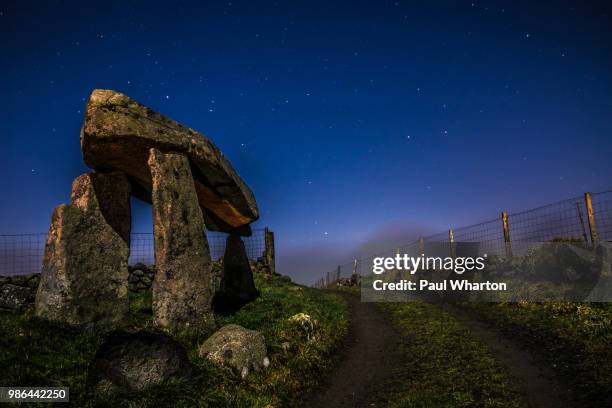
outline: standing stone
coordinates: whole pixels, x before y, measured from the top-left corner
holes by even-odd
[[[215,295],[214,304],[214,311],[221,313],[231,313],[238,310],[248,303],[256,299],[259,295],[254,283],[252,271],[244,243],[240,236],[231,234],[227,237],[223,261],[223,272],[220,291]]]
[[[184,155],[177,153],[164,153],[152,147],[148,160],[152,181],[152,201],[155,247],[155,255],[157,271],[153,285],[153,310],[155,323],[162,327],[176,327],[182,324],[198,322],[210,309],[214,288],[211,261],[202,212],[199,205],[192,177],[189,160]]]
[[[36,315],[49,320],[74,324],[88,324],[92,323],[113,324],[123,319],[128,313],[128,276],[129,238],[131,217],[129,203],[130,185],[126,177],[120,173],[97,174],[82,174],[73,182],[71,198],[72,205],[61,205],[55,208],[46,244],[41,276],[35,303]]]

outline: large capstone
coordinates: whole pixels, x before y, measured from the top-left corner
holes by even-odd
[[[254,283],[253,276],[249,260],[244,243],[238,235],[230,234],[227,239],[223,260],[223,272],[220,290],[215,295],[213,306],[215,312],[225,314],[234,312],[241,308],[246,304],[256,299],[259,295]]]
[[[216,363],[226,366],[243,378],[247,376],[250,372],[269,367],[270,362],[267,356],[266,345],[264,336],[260,333],[235,324],[230,324],[224,326],[207,339],[199,348],[198,353],[200,357],[206,358]]]
[[[152,178],[147,166],[150,148],[181,153],[191,161],[197,201],[204,211],[205,220],[208,229],[229,232],[233,231],[244,235],[250,235],[249,224],[258,218],[258,209],[252,192],[241,179],[217,147],[204,135],[182,125],[144,106],[115,90],[93,90],[87,105],[84,122],[81,134],[81,144],[85,163],[96,170],[108,171],[109,169],[125,172],[135,184],[135,194],[149,202],[152,188]]]
[[[123,319],[128,313],[128,274],[129,238],[131,217],[129,204],[130,186],[126,177],[119,173],[95,173],[80,175],[72,184],[71,205],[60,205],[54,210],[46,244],[40,281],[35,303],[36,316],[50,320],[72,324],[83,324],[96,323],[113,324]]]
[[[152,180],[152,201],[155,247],[155,256],[157,271],[153,286],[153,308],[155,322],[162,327],[174,327],[187,323],[197,323],[209,313],[214,289],[211,261],[202,212],[199,206],[188,158],[181,153],[164,153],[156,149],[150,149],[148,163],[150,167]]]
[[[89,391],[99,396],[142,391],[149,387],[162,384],[170,380],[187,379],[192,375],[192,369],[186,351],[178,342],[163,334],[143,332],[132,333],[120,332],[112,332],[98,349],[89,369],[88,382]]]

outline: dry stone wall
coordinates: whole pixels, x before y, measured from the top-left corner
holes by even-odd
[[[33,307],[40,279],[40,272],[26,275],[0,276],[0,310],[22,310],[28,307]],[[128,285],[129,291],[136,294],[150,290],[156,275],[156,269],[155,265],[147,265],[140,263],[128,267]],[[269,268],[262,259],[251,261],[250,265],[254,274],[269,274]],[[212,274],[219,283],[223,274],[223,259],[212,262]]]

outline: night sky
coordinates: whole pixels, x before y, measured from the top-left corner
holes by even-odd
[[[54,205],[69,201],[71,180],[85,171],[78,139],[87,97],[93,88],[115,89],[164,114],[207,135],[221,149],[256,195],[262,217],[255,227],[269,226],[276,232],[280,271],[308,283],[323,271],[347,260],[368,242],[396,237],[409,240],[418,235],[495,218],[502,209],[517,211],[612,186],[612,23],[609,5],[580,2],[418,2],[359,2],[307,1],[273,2],[239,1],[164,4],[101,2],[93,6],[78,2],[1,2],[0,15],[2,45],[0,170],[3,178],[0,205],[0,233],[46,232]],[[133,232],[152,231],[149,206],[135,204]]]

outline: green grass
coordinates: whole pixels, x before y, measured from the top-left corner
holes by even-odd
[[[492,407],[520,407],[524,406],[514,390],[505,372],[483,344],[471,337],[468,330],[438,306],[420,302],[385,304],[381,306],[391,314],[394,321],[405,338],[402,342],[402,352],[406,357],[405,367],[399,375],[401,379],[398,385],[399,390],[391,406],[397,408]]]
[[[612,403],[612,304],[605,303],[547,302],[549,303],[517,302],[516,303],[472,304],[467,306],[478,312],[483,319],[510,335],[516,340],[524,343],[549,362],[573,389],[575,394],[585,404],[594,403],[601,406]]]
[[[218,317],[194,331],[177,334],[176,338],[187,348],[196,375],[188,381],[177,381],[150,388],[142,393],[101,399],[87,397],[85,387],[88,365],[102,341],[104,333],[82,330],[44,322],[32,317],[31,312],[24,315],[0,313],[0,386],[69,386],[72,405],[82,407],[106,406],[127,407],[283,407],[296,405],[302,392],[315,385],[320,373],[333,365],[333,352],[346,334],[348,323],[348,312],[345,302],[337,296],[327,292],[294,285],[287,278],[256,275],[256,283],[262,296],[231,317]],[[228,370],[197,356],[197,346],[217,328],[228,323],[234,323],[262,332],[266,338],[271,365],[268,369],[253,373],[243,380]],[[151,322],[150,293],[146,292],[131,299],[131,317],[126,326],[147,330],[153,329]],[[314,340],[308,342],[301,326],[288,321],[288,317],[301,312],[308,314],[318,321]]]

